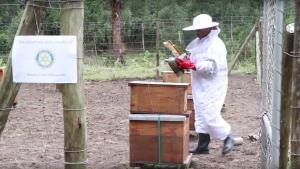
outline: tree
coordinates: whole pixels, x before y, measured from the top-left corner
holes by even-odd
[[[116,62],[121,61],[122,65],[125,62],[123,56],[122,57],[121,36],[120,14],[121,8],[121,0],[111,0],[112,6],[112,33],[113,55],[116,59],[118,61]]]

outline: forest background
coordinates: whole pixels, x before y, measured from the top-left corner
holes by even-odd
[[[87,79],[111,79],[141,77],[141,78],[155,76],[155,70],[160,69],[165,69],[163,60],[170,56],[170,52],[163,47],[163,41],[170,40],[175,43],[179,48],[183,49],[191,39],[195,37],[193,32],[183,32],[181,28],[191,25],[193,17],[201,13],[206,13],[211,15],[215,21],[219,22],[221,30],[220,36],[224,41],[227,47],[228,53],[228,62],[230,62],[249,33],[254,24],[259,20],[262,15],[263,1],[259,0],[224,0],[220,1],[202,0],[120,0],[85,0],[84,40],[85,56],[85,74]],[[24,5],[22,0],[1,0],[0,7],[0,46],[1,64],[5,65],[5,59],[8,55],[11,48],[15,33],[24,9]],[[122,54],[125,59],[125,64],[121,64],[117,63],[112,50],[113,46],[112,5],[117,1],[120,5],[120,27],[122,46],[121,44]],[[59,1],[49,1],[51,6],[48,11],[42,27],[42,34],[49,35],[59,35]],[[254,38],[249,44],[238,64],[235,72],[250,73],[255,72],[255,42]],[[155,63],[158,55],[159,55],[160,64]]]

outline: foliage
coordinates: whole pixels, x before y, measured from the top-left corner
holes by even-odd
[[[123,31],[122,34],[124,41],[131,41],[137,38],[141,35],[141,23],[146,22],[148,27],[145,30],[145,35],[151,35],[155,34],[156,26],[156,20],[172,20],[174,25],[166,25],[169,26],[173,26],[175,31],[179,30],[183,27],[189,25],[193,17],[201,13],[207,13],[211,15],[216,19],[219,20],[224,16],[260,16],[262,3],[260,0],[248,0],[250,1],[238,0],[212,1],[206,0],[191,0],[187,1],[177,0],[142,0],[128,0],[122,1],[121,10],[121,18]],[[111,22],[111,5],[108,1],[90,0],[85,0],[85,22],[90,24],[85,26],[85,41],[87,44],[92,43],[100,44],[96,47],[101,50],[109,48],[108,44],[111,44],[111,35],[112,31]],[[59,34],[59,19],[60,12],[53,9],[49,9],[43,25],[44,33],[50,35]],[[15,11],[15,7],[4,10],[0,10],[0,23],[11,23],[11,21],[17,19],[10,17],[13,16],[19,17],[18,13],[23,8],[19,7]],[[178,35],[171,31],[167,32],[161,31],[162,39],[172,39]],[[235,32],[242,39],[247,30],[244,26]],[[9,2],[6,3],[18,3],[18,0],[12,0]],[[49,23],[53,23],[50,25],[46,25]],[[6,30],[10,30],[11,27]],[[146,39],[151,37],[145,37]]]
[[[129,0],[125,1],[122,1],[121,13],[122,29],[122,33],[123,41],[135,41],[135,38],[140,38],[141,32],[141,23],[147,23],[147,27],[144,31],[145,39],[151,39],[146,35],[152,35],[156,33],[156,20],[172,20],[172,25],[162,25],[161,28],[165,26],[174,27],[174,31],[167,32],[161,29],[161,37],[163,40],[174,39],[178,34],[174,34],[183,27],[189,25],[193,17],[201,13],[207,13],[213,16],[215,19],[220,20],[225,16],[260,16],[261,12],[262,2],[259,0],[251,0],[247,1],[239,0],[214,1],[202,0],[191,0],[187,1],[177,0],[146,0],[142,1],[138,0]],[[89,0],[84,1],[86,5],[85,16],[85,22],[95,22],[99,25],[86,25],[85,30],[91,34],[86,36],[85,42],[90,43],[87,41],[95,41],[99,44],[102,44],[96,48],[105,49],[109,48],[109,46],[104,46],[111,43],[111,9],[110,4],[105,1]],[[236,34],[241,41],[249,31],[246,26],[235,29],[234,37]],[[89,37],[94,37],[93,40],[87,38]],[[102,29],[98,29],[100,25]],[[248,24],[254,24],[253,22]],[[154,48],[156,46],[152,44]]]
[[[255,44],[255,40],[250,40],[250,41],[247,46],[245,51],[244,52],[242,56],[239,60],[234,70],[233,71],[234,73],[243,74],[245,73],[248,74],[256,73],[256,57]]]
[[[4,67],[6,63],[6,58],[3,58],[5,57],[0,55],[0,67]]]
[[[13,43],[14,37],[17,31],[17,29],[21,19],[23,13],[22,10],[19,10],[16,15],[11,21],[8,27],[7,33],[9,37],[9,44],[11,45]]]
[[[285,11],[284,15],[285,13],[284,18],[285,24],[293,23],[295,20],[295,6],[294,8],[295,2],[293,1],[284,1],[286,2],[285,5]]]
[[[146,23],[144,31],[145,45],[155,50],[155,39],[150,39],[156,36],[157,21],[164,20],[160,24],[160,35],[161,41],[177,39],[182,36],[182,32],[177,31],[191,24],[192,18],[201,13],[207,13],[213,16],[214,20],[222,21],[222,17],[229,16],[261,16],[262,10],[262,5],[263,1],[259,0],[225,0],[221,1],[199,0],[191,0],[187,1],[177,0],[123,0],[121,6],[122,41],[132,41],[136,42],[141,39],[141,25]],[[85,23],[90,23],[84,25],[84,37],[85,47],[91,46],[104,54],[110,52],[111,36],[112,32],[111,19],[111,5],[109,0],[85,0]],[[103,66],[99,69],[92,65],[88,66],[86,70],[87,74],[97,71],[102,72],[100,76],[103,77],[105,70],[107,74],[115,73],[110,79],[118,78],[118,72],[127,74],[138,72],[137,75],[141,77],[143,71],[146,75],[154,76],[155,72],[154,70],[155,65],[153,61],[155,55],[147,51],[142,54],[127,54],[126,67],[114,64],[113,58],[109,54],[102,58]],[[19,7],[0,7],[0,40],[1,50],[9,50],[24,8],[21,4]],[[49,35],[59,34],[59,10],[53,9],[49,9],[43,24],[43,33]],[[247,25],[235,25],[232,36],[236,38],[231,41],[224,40],[227,46],[239,46],[249,32],[254,22]],[[10,4],[19,3],[20,0],[1,0],[1,2]],[[220,36],[224,39],[229,39],[230,37],[222,31]],[[186,45],[179,41],[174,42],[182,48]],[[292,20],[292,17],[286,16],[287,20]],[[220,29],[226,30],[223,24]],[[152,70],[145,72],[142,69]],[[234,54],[231,52],[229,58]],[[3,28],[1,23],[5,25]],[[127,44],[129,48],[133,48]],[[137,67],[132,67],[132,64]]]
[[[6,51],[8,51],[10,47],[9,42],[9,38],[7,34],[7,33],[0,32],[0,43],[1,49],[0,54],[2,54]]]

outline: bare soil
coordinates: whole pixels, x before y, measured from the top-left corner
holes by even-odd
[[[0,139],[0,168],[3,169],[59,169],[64,168],[64,131],[63,127],[62,98],[60,93],[54,85],[23,84],[19,93],[17,108],[10,112],[9,118],[4,131]],[[87,114],[88,136],[87,148],[88,156],[88,168],[93,169],[123,169],[128,168],[129,158],[128,122],[130,95],[130,91],[128,85],[129,80],[122,80],[118,81],[87,81],[85,84],[86,110]],[[249,135],[259,135],[260,126],[259,121],[260,92],[254,76],[248,75],[234,75],[230,77],[229,88],[226,100],[226,110],[222,116],[231,124],[233,136],[244,138],[244,142],[241,146],[236,146],[234,150],[225,157],[221,157],[222,142],[218,140],[212,140],[210,147],[210,154],[206,155],[193,155],[190,168],[199,169],[254,169],[259,168],[259,154],[260,146],[259,141],[249,139]],[[190,146],[193,147],[197,140],[191,137]]]

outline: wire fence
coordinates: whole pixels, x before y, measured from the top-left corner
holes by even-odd
[[[147,51],[154,53],[161,52],[161,59],[164,59],[170,53],[163,45],[163,41],[170,40],[182,49],[196,36],[194,32],[183,32],[182,28],[192,24],[192,18],[186,18],[188,19],[175,20],[164,20],[160,19],[154,20],[146,20],[142,22],[122,21],[120,22],[122,41],[121,48],[121,52],[124,57],[128,58],[132,55],[140,54]],[[89,21],[84,23],[84,49],[86,60],[94,59],[94,64],[103,64],[104,61],[114,60],[112,53],[112,49],[113,45],[112,40],[112,27],[110,23],[105,23],[98,21]],[[214,18],[217,22],[220,22],[221,32],[220,36],[225,42],[228,52],[228,60],[230,61],[239,49],[243,41],[257,20],[259,19],[254,16],[222,16],[224,17]],[[10,16],[9,22],[5,23],[0,23],[0,54],[3,58],[7,57],[11,49],[11,45],[17,28],[21,12],[14,11]],[[60,35],[60,24],[58,20],[50,23],[42,23],[41,34],[48,35]],[[17,4],[0,4],[0,10],[8,10],[17,6]],[[247,57],[254,54],[254,48],[250,48],[243,54]],[[47,11],[57,11],[55,3],[52,2],[52,7]],[[157,42],[160,50],[158,52],[156,48]],[[155,32],[159,31],[159,37]]]
[[[263,48],[262,81],[262,112],[261,135],[261,168],[265,169],[269,168],[270,169],[279,168],[280,144],[280,111],[281,89],[281,72],[282,38],[282,30],[284,18],[284,2],[279,0],[265,0],[264,3],[263,26]]]
[[[0,154],[0,168],[7,168],[13,164],[19,168],[62,168],[64,164],[63,154],[64,149],[63,142],[63,123],[62,110],[61,95],[56,90],[54,86],[44,85],[33,86],[26,85],[20,89],[21,93],[19,102],[17,108],[10,112],[10,119],[3,135],[0,139],[0,148],[8,154]],[[147,51],[152,52],[156,52],[156,43],[159,42],[159,50],[164,58],[169,53],[162,45],[164,41],[171,40],[182,49],[195,35],[191,32],[182,32],[182,28],[192,23],[192,17],[185,20],[150,20],[142,22],[121,21],[122,45],[123,54],[127,57],[138,54],[142,54]],[[84,43],[85,63],[91,65],[99,65],[107,64],[113,60],[112,51],[111,24],[97,21],[84,22]],[[255,16],[225,16],[218,18],[213,18],[220,23],[221,31],[221,37],[226,44],[228,51],[228,60],[230,61],[232,57],[238,50],[243,41],[257,20]],[[10,14],[9,22],[0,23],[0,55],[4,60],[8,57],[21,13],[20,11],[10,10],[21,4],[0,4],[0,11],[7,10]],[[41,34],[48,35],[60,35],[60,26],[59,22],[53,22],[51,23],[43,23]],[[94,150],[88,151],[91,168],[97,164],[97,167],[105,166],[105,160],[101,163],[92,156],[100,150]],[[120,161],[128,160],[126,150],[122,150],[110,155],[118,156]],[[95,117],[99,116],[92,106],[92,104],[87,103],[87,111],[96,114]],[[23,96],[29,96],[33,89],[35,92],[30,99],[32,103],[28,102]],[[96,135],[100,135],[104,131],[99,130],[98,133],[88,133],[91,139]],[[97,124],[96,118],[94,119],[88,119],[90,125]],[[48,10],[56,10],[60,7],[52,4]],[[158,29],[161,36],[155,35]],[[114,140],[105,140],[108,142],[114,142]],[[239,34],[243,28],[243,34]],[[40,112],[33,115],[32,112]],[[41,127],[37,125],[44,123]],[[91,141],[91,144],[98,143]],[[106,157],[103,159],[108,159],[111,157]],[[88,100],[92,103],[94,100]],[[26,117],[21,120],[20,117]]]

